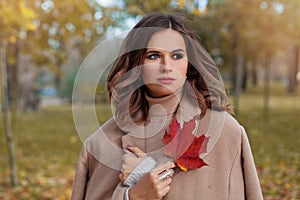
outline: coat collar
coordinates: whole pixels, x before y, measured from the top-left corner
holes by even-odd
[[[159,106],[170,106],[164,103],[163,105],[158,106],[155,104],[160,101],[151,101],[151,98],[147,98],[152,102],[149,104],[152,105],[152,112],[150,112],[151,120],[156,121],[151,126],[151,122],[148,125],[146,121],[146,123],[138,125],[133,122],[129,114],[125,115],[121,118],[116,118],[118,127],[127,135],[124,135],[122,140],[127,141],[126,143],[123,143],[123,147],[129,145],[133,145],[140,142],[134,142],[134,140],[140,140],[145,138],[145,127],[150,125],[153,133],[157,133],[165,130],[168,125],[167,123],[171,122],[170,118],[176,117],[181,127],[182,127],[184,123],[189,121],[195,118],[196,126],[193,133],[197,138],[204,134],[209,140],[207,144],[207,151],[199,156],[204,159],[210,152],[216,144],[222,132],[224,124],[226,112],[221,112],[215,111],[208,109],[204,117],[200,119],[201,110],[196,99],[195,95],[191,95],[191,88],[188,87],[186,83],[180,100],[180,102],[176,105],[173,98],[169,99],[172,104],[171,106],[172,110],[174,108],[173,112],[164,112],[162,115],[161,112],[162,108]],[[176,98],[178,100],[178,93]],[[132,142],[134,144],[129,144]]]

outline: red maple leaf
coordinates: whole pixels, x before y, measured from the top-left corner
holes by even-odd
[[[175,159],[175,163],[183,170],[186,171],[190,169],[197,169],[203,166],[207,165],[199,156],[200,153],[206,153],[207,145],[209,138],[202,135],[198,138],[192,133],[195,127],[195,119],[189,121],[184,123],[183,127],[180,130],[180,125],[175,117],[172,122],[169,126],[170,132],[165,131],[165,134],[163,138],[163,141],[166,146],[164,152],[169,156]]]

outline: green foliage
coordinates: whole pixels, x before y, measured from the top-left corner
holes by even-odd
[[[280,0],[279,2],[283,4],[284,6],[284,11],[282,15],[282,19],[283,18],[285,23],[280,23],[280,30],[281,30],[286,34],[285,37],[290,43],[291,44],[298,45],[299,47],[300,43],[300,11],[299,13],[300,5],[300,1],[288,0]]]
[[[263,61],[266,57],[266,55],[273,55],[283,48],[285,40],[283,38],[282,32],[278,30],[278,26],[277,21],[280,16],[273,8],[270,1],[267,8],[262,8],[261,5],[264,2],[260,0],[246,1],[239,1],[229,0],[221,3],[212,1],[208,12],[216,22],[220,24],[219,34],[220,40],[220,47],[222,52],[229,61],[232,61],[232,55],[243,55],[248,60],[255,62]]]
[[[286,50],[292,38],[286,36],[289,26],[296,27],[300,20],[292,20],[284,15],[295,16],[297,9],[287,9],[298,4],[293,1],[286,0],[281,2],[256,0],[250,1],[237,1],[233,0],[221,1],[209,1],[206,11],[200,13],[192,11],[191,7],[192,1],[184,1],[185,5],[181,10],[176,7],[176,3],[170,1],[148,1],[126,0],[125,3],[127,12],[132,15],[144,15],[152,12],[159,11],[169,13],[178,12],[187,16],[191,19],[191,23],[200,40],[212,56],[223,65],[232,66],[232,60],[235,55],[243,55],[246,61],[258,62],[265,62],[265,59],[269,59]],[[276,5],[281,6],[285,9],[283,13],[275,9]],[[292,19],[300,19],[295,17]]]
[[[125,7],[127,12],[132,15],[143,15],[154,12],[167,12],[172,7],[170,6],[171,0],[125,0]]]
[[[121,21],[121,17],[115,14],[118,9],[117,7],[112,7],[106,8],[99,5],[94,1],[65,1],[54,0],[50,1],[47,1],[48,3],[37,1],[30,2],[38,14],[36,22],[38,24],[38,28],[36,32],[28,37],[29,42],[27,44],[35,47],[31,53],[33,56],[33,60],[39,65],[43,65],[51,63],[60,71],[60,69],[66,60],[66,58],[70,49],[75,48],[79,49],[83,57],[94,47],[99,39],[104,36],[108,27],[111,26],[116,26]]]
[[[34,26],[33,21],[36,17],[36,14],[34,10],[26,6],[26,1],[24,0],[19,1],[15,0],[8,1],[4,0],[0,2],[0,18],[1,36],[1,40],[4,40],[2,39],[8,40],[13,43],[20,38],[20,31],[32,31],[36,29],[35,24]]]

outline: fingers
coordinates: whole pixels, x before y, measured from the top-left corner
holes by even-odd
[[[123,172],[119,174],[119,179],[122,183],[126,180],[129,175],[129,173],[125,172]]]
[[[175,164],[172,162],[168,161],[168,162],[162,164],[158,166],[154,169],[153,168],[152,173],[156,174],[160,174],[162,172],[166,170],[171,169],[175,167]]]
[[[145,158],[143,157],[138,157],[134,155],[131,155],[132,153],[128,154],[123,154],[122,159],[122,172],[125,172],[129,173]]]
[[[168,185],[172,182],[172,178],[168,178],[163,181],[159,181],[157,185],[158,185],[158,187],[160,190],[168,186],[170,186]]]
[[[159,192],[161,196],[164,196],[169,192],[170,188],[170,183],[173,181],[171,180],[173,179],[170,178],[166,179],[166,180],[162,182],[158,185],[159,189],[160,192]]]
[[[138,158],[136,156],[129,154],[123,154],[122,157],[123,162],[132,162],[130,161],[135,160]]]
[[[144,157],[142,158],[147,157],[147,154],[137,147],[133,146],[128,146],[127,149],[132,153],[133,153],[138,157]]]
[[[147,154],[145,153],[137,147],[128,147],[128,148],[124,150],[124,154],[122,156],[122,166],[121,171],[123,175],[123,180],[125,180],[135,167],[147,157]]]
[[[167,172],[168,170],[172,170],[175,166],[176,165],[172,162],[167,162],[162,164],[161,164],[154,169],[150,172],[144,175],[131,189],[131,193],[135,195],[136,196],[143,197],[140,199],[162,199],[170,190],[170,185],[173,179],[169,176],[167,176],[163,179],[159,179],[159,177],[163,172]]]
[[[133,153],[138,154],[143,154],[144,152],[140,149],[138,147],[132,146],[128,146],[127,149]]]
[[[171,188],[170,185],[172,181],[172,179],[173,178],[169,177],[168,178],[161,180],[160,181],[158,177],[157,190],[157,191],[160,197],[164,197],[169,192]]]
[[[171,187],[168,185],[163,189],[161,191],[161,193],[160,193],[163,198],[166,194],[167,196],[167,194],[170,190]]]
[[[161,181],[163,181],[173,176],[174,172],[174,170],[172,169],[168,169],[160,173],[158,179]]]
[[[144,152],[139,148],[134,146],[129,146],[126,148],[130,150],[128,151],[131,151],[133,153],[146,153]]]
[[[166,195],[167,195],[167,194],[170,190],[170,185],[172,181],[172,178],[170,177],[167,178],[162,180],[159,179],[159,175],[156,175],[156,177],[154,177],[154,186],[155,184],[154,188],[155,188],[154,190],[157,195],[161,198]]]
[[[159,187],[159,191],[163,191],[162,190],[165,192],[169,190],[165,189],[170,184],[172,179],[171,178],[173,174],[172,172],[169,176],[160,177],[164,174],[163,173],[167,172],[171,170],[174,172],[172,168],[176,167],[174,166],[176,165],[172,162],[167,162],[160,165],[154,169],[150,172],[150,176],[151,176],[154,183]]]
[[[124,182],[124,177],[121,172],[119,175],[119,180],[122,182]]]

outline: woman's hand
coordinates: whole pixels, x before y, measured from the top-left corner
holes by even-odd
[[[122,183],[123,182],[124,182],[128,176],[137,165],[147,157],[147,154],[145,153],[137,147],[127,147],[128,150],[125,150],[125,154],[123,154],[122,159],[123,163],[122,164],[122,171],[119,177]]]
[[[164,179],[163,180],[159,179],[159,175],[167,170],[169,170],[175,167],[175,164],[172,162],[167,162],[161,165],[160,165],[155,168],[150,172],[144,175],[134,186],[129,189],[129,199],[132,200],[159,200],[163,198],[169,191],[170,190],[170,186],[169,186],[172,180],[170,176]]]

